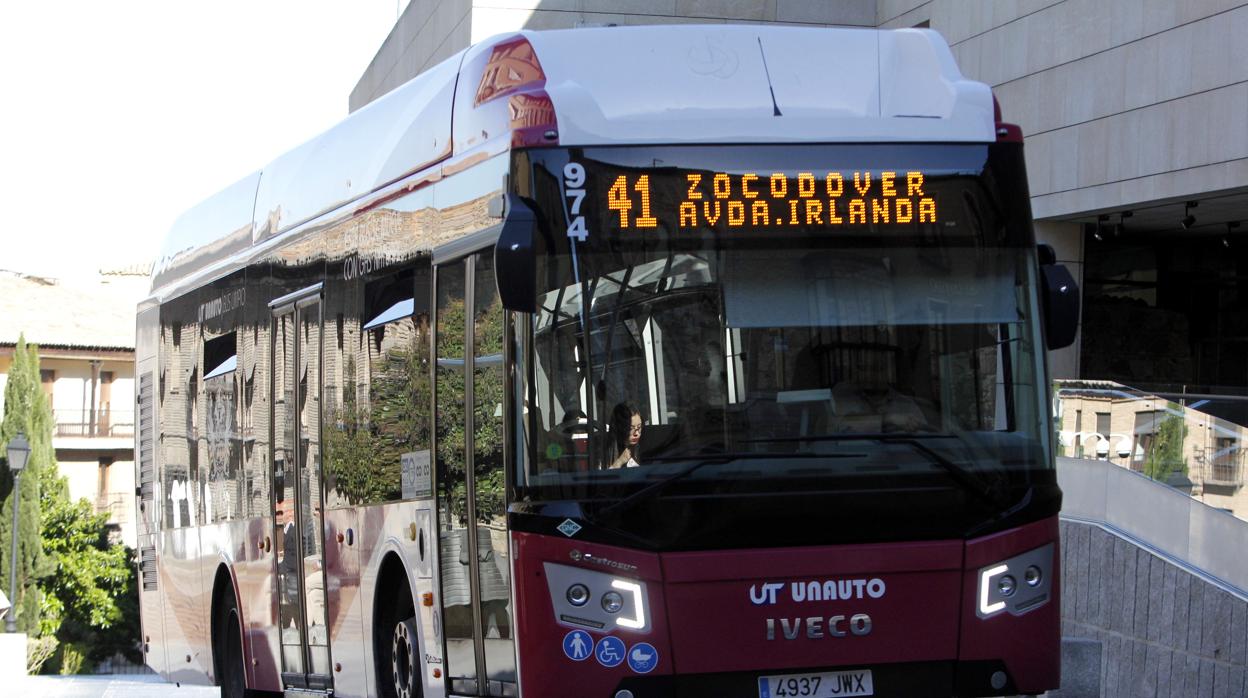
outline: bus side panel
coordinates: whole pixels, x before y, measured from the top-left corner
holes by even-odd
[[[145,664],[158,674],[164,675],[168,672],[164,627],[163,606],[163,587],[160,583],[159,574],[159,559],[157,553],[157,536],[153,534],[138,536],[140,573],[139,595],[142,644]],[[152,575],[151,579],[143,573],[145,564],[155,565],[157,569]],[[144,554],[150,557],[151,563],[145,561]]]
[[[224,561],[228,565],[244,630],[244,655],[247,659],[247,687],[265,690],[280,690],[277,645],[275,598],[272,585],[273,567],[271,552],[265,552],[264,541],[272,532],[271,519],[258,517],[205,526],[201,530],[202,547],[201,566],[207,629],[212,625],[212,591],[219,565]],[[200,650],[208,656],[208,668],[213,667],[211,657],[213,649],[209,630],[201,639]]]
[[[139,314],[137,352],[140,357],[137,368],[138,386],[138,427],[136,435],[136,482],[140,484],[136,515],[138,523],[137,550],[139,573],[139,592],[141,631],[141,647],[146,665],[159,674],[164,674],[168,671],[165,649],[162,586],[159,579],[159,558],[157,551],[159,523],[158,502],[155,495],[159,488],[155,458],[155,444],[158,433],[155,389],[156,371],[154,325],[158,320],[158,309],[152,308]]]
[[[334,681],[334,693],[341,696],[367,696],[368,676],[360,595],[360,577],[357,511],[351,508],[327,509],[324,518],[326,596],[332,660],[335,668]]]
[[[361,508],[358,544],[362,570],[360,601],[362,619],[364,655],[368,678],[368,695],[375,695],[376,676],[373,640],[373,615],[376,605],[393,602],[376,596],[377,586],[382,563],[388,555],[395,554],[401,562],[413,595],[420,648],[420,670],[423,677],[423,698],[442,698],[446,695],[441,627],[435,610],[441,607],[437,582],[433,572],[438,569],[436,528],[431,499],[410,501]],[[424,606],[423,599],[426,593],[434,595],[432,606]]]
[[[168,665],[167,680],[192,684],[209,684],[212,661],[209,638],[211,630],[208,621],[209,609],[204,597],[199,550],[199,529],[192,527],[184,527],[162,532],[161,584],[164,588],[164,611]]]

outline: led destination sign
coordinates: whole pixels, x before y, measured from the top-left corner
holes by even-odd
[[[630,173],[615,176],[606,190],[604,224],[622,231],[640,231],[660,227],[675,230],[705,227],[724,229],[799,227],[839,228],[848,226],[925,224],[941,222],[936,200],[926,192],[926,174],[919,170],[885,171],[861,171],[785,172],[686,172],[677,177],[668,172]]]

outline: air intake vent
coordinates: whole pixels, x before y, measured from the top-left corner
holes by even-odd
[[[153,591],[157,589],[157,582],[158,578],[156,560],[156,552],[155,547],[148,546],[140,549],[140,558],[139,565],[142,582],[142,589],[145,591]]]
[[[150,372],[140,375],[139,396],[139,429],[138,433],[139,463],[139,487],[140,521],[156,521],[155,514],[152,510],[155,485],[154,440],[155,426],[153,422],[153,374]]]

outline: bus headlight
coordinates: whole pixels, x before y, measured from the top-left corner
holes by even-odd
[[[645,582],[578,567],[547,562],[544,566],[553,609],[559,624],[601,632],[609,632],[618,629],[636,632],[647,632],[649,628],[646,587]]]
[[[582,584],[577,583],[568,588],[567,595],[568,602],[577,607],[584,606],[590,598],[589,588]]]
[[[1001,576],[998,582],[998,590],[1003,596],[1008,597],[1014,594],[1016,586],[1016,581],[1013,576],[1007,574],[1002,576]]]
[[[1044,605],[1050,599],[1051,571],[1054,563],[1054,544],[1051,543],[995,564],[980,568],[978,576],[976,614],[983,620],[1005,612],[1018,616]],[[1019,578],[1023,578],[1024,586],[1018,583]]]
[[[619,617],[616,622],[621,627],[633,629],[642,629],[646,627],[645,606],[642,585],[634,582],[618,579],[614,579],[611,585],[616,589],[630,592],[633,598],[632,606],[635,611],[632,617]]]
[[[1028,567],[1024,573],[1024,580],[1029,586],[1034,587],[1040,583],[1043,575],[1039,567],[1033,565]]]
[[[617,591],[608,591],[603,595],[601,604],[604,610],[610,613],[614,614],[619,612],[623,605],[623,598]]]

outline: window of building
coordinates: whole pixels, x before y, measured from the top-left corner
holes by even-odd
[[[41,369],[40,374],[41,384],[50,408],[53,407],[54,386],[56,373],[55,370],[47,369]]]
[[[1084,442],[1082,410],[1076,410],[1075,417],[1075,449],[1074,458],[1084,458]]]
[[[1111,436],[1111,428],[1110,413],[1106,412],[1096,412],[1096,431],[1100,437],[1097,441],[1096,446],[1096,450],[1098,458],[1104,453],[1106,454],[1105,459],[1108,459]]]

